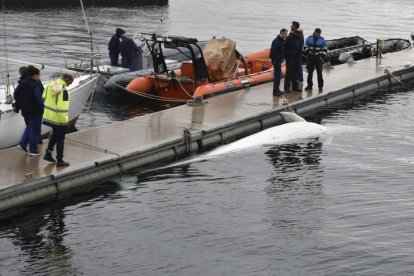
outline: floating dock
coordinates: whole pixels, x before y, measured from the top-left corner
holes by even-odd
[[[70,6],[75,7],[79,7],[80,4],[79,1],[67,0],[58,0],[60,1],[52,0],[35,0],[37,1],[29,0],[4,0],[4,6],[7,8],[55,8],[68,7]],[[131,5],[135,6],[152,5],[167,5],[169,0],[87,0],[83,2],[85,6],[118,6]]]
[[[185,105],[107,125],[73,133],[67,135],[65,145],[65,159],[72,165],[64,168],[57,168],[52,164],[43,160],[41,155],[31,158],[15,147],[0,151],[0,211],[4,211],[36,201],[57,196],[61,193],[124,173],[132,169],[150,165],[162,161],[167,163],[198,152],[206,148],[216,146],[252,134],[281,123],[280,111],[285,111],[283,101],[285,97],[295,112],[302,116],[322,110],[344,101],[349,101],[361,96],[389,89],[393,86],[410,81],[414,79],[414,48],[387,55],[382,59],[369,58],[352,64],[337,65],[334,69],[324,69],[324,77],[325,81],[324,92],[319,93],[317,87],[312,91],[285,93],[284,97],[272,97],[272,83],[249,88],[207,99],[205,105],[195,106]],[[45,140],[39,150],[43,153],[47,144]]]

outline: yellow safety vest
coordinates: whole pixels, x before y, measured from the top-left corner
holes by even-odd
[[[42,95],[44,102],[45,107],[43,117],[43,123],[47,125],[52,125],[63,126],[68,125],[69,118],[68,114],[69,108],[69,92],[64,88],[68,86],[63,79],[59,78],[58,79],[49,83],[45,88]]]

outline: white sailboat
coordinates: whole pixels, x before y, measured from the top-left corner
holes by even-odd
[[[11,103],[7,103],[6,87],[3,85],[0,89],[0,149],[2,149],[13,146],[18,144],[20,138],[26,126],[22,114],[14,112]],[[74,126],[78,117],[81,113],[83,108],[87,102],[93,91],[98,75],[82,75],[80,76],[76,76],[73,83],[67,88],[70,95],[69,122],[70,126]],[[52,128],[42,125],[42,135],[47,134]]]
[[[7,78],[4,84],[0,88],[0,149],[2,149],[13,146],[18,144],[20,138],[26,126],[22,115],[14,112],[12,105],[12,95],[14,88],[10,83],[8,71],[8,63],[11,62],[27,65],[30,63],[22,61],[10,59],[7,54],[7,47],[5,21],[5,17],[3,17],[3,26],[5,50],[5,58],[1,57],[5,63],[5,70],[7,73]],[[95,88],[95,85],[99,75],[97,74],[83,74],[81,75],[76,75],[73,82],[67,89],[70,95],[69,120],[69,126],[74,126],[85,105]],[[73,71],[49,66],[45,66],[42,64],[31,64],[39,68],[48,68],[55,70],[59,70],[61,74],[63,71],[77,73]],[[80,0],[83,14],[87,27],[88,34],[91,34],[91,44],[92,42],[92,33],[89,28],[83,6],[83,1]],[[42,125],[41,134],[44,135],[51,131],[50,127]],[[3,10],[5,9],[3,0]],[[92,50],[92,43],[91,45],[91,52]]]

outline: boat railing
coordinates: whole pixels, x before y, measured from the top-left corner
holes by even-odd
[[[59,53],[63,55],[65,62],[65,67],[69,69],[77,71],[86,73],[88,71],[92,72],[94,70],[94,66],[96,66],[99,72],[100,70],[99,66],[103,66],[103,63],[101,61],[101,54],[97,52],[91,52],[69,51],[59,51]],[[70,60],[75,60],[75,63],[71,64],[67,61]]]

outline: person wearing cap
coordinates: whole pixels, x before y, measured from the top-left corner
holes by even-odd
[[[307,69],[308,73],[307,82],[307,86],[304,90],[312,90],[313,84],[313,72],[316,67],[318,83],[319,91],[321,93],[323,88],[324,82],[322,72],[322,57],[326,55],[327,51],[327,45],[325,39],[321,35],[321,28],[316,28],[313,34],[308,37],[305,42],[304,53],[307,58]]]
[[[118,66],[118,62],[120,51],[120,40],[123,35],[125,32],[123,29],[119,28],[117,28],[115,33],[111,38],[108,45],[109,55],[111,62],[111,66]]]
[[[297,21],[293,21],[291,27],[291,32],[286,38],[284,42],[285,59],[286,63],[286,72],[284,85],[284,89],[286,93],[291,92],[290,88],[291,86],[293,91],[301,91],[298,86],[297,67],[297,63],[299,59],[302,54],[299,43],[299,39],[295,33],[300,26],[300,25]]]
[[[120,51],[122,58],[122,67],[127,68],[131,71],[135,71],[139,69],[143,69],[142,68],[142,59],[141,62],[141,68],[140,67],[141,48],[137,46],[133,39],[130,38],[125,35],[122,35],[120,46]]]
[[[285,28],[281,29],[279,34],[272,42],[269,56],[271,59],[274,69],[273,93],[273,96],[281,96],[283,92],[280,89],[281,70],[281,66],[284,56],[284,52],[283,43],[288,33],[288,32]]]
[[[69,166],[69,163],[63,160],[64,144],[65,136],[69,121],[69,108],[70,102],[69,93],[66,88],[74,81],[74,75],[67,73],[63,73],[61,77],[49,83],[44,89],[42,97],[44,99],[45,109],[43,116],[43,124],[52,127],[52,134],[49,139],[49,142],[43,159],[50,162],[55,163],[57,167],[62,167]],[[56,160],[51,156],[56,144]]]

